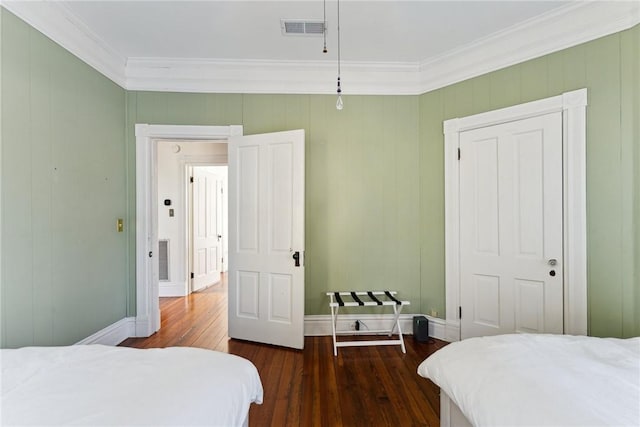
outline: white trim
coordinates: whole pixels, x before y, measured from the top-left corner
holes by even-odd
[[[124,88],[130,90],[152,90],[178,92],[257,93],[333,93],[334,65],[331,61],[264,61],[256,60],[234,61],[199,59],[125,57],[112,48],[89,28],[62,2],[4,1],[1,5]],[[568,4],[434,58],[426,58],[422,61],[398,63],[344,62],[343,67],[346,94],[392,94],[416,95],[570,47],[630,28],[640,22],[640,3],[630,1],[581,1]]]
[[[459,126],[458,119],[452,119],[444,122],[444,149],[445,171],[445,276],[446,340],[451,342],[460,340],[460,323],[457,315],[459,303],[459,289],[449,284],[459,283],[459,223],[459,183],[458,164],[457,160],[459,143],[458,138],[458,130]]]
[[[136,319],[132,317],[126,317],[108,326],[75,344],[76,345],[97,344],[110,345],[114,346],[119,344],[127,338],[134,336]]]
[[[188,295],[189,293],[187,289],[188,288],[185,283],[171,282],[159,282],[159,297],[183,297]]]
[[[335,64],[325,61],[290,61],[234,60],[162,58],[129,58],[127,65],[127,89],[132,90],[214,93],[304,94],[327,94],[335,92]],[[342,65],[342,79],[349,82],[346,94],[391,95],[415,95],[419,89],[419,65],[415,63],[381,63],[344,61]]]
[[[460,340],[460,323],[458,319],[458,311],[460,294],[459,259],[459,164],[457,158],[460,132],[510,121],[519,120],[554,112],[563,112],[563,148],[564,198],[563,202],[564,256],[564,334],[587,335],[587,288],[586,213],[586,121],[587,89],[580,89],[557,96],[462,118],[448,120],[444,122],[445,165],[445,252],[446,324],[447,340]]]
[[[157,253],[158,242],[157,227],[157,156],[157,141],[161,139],[175,140],[179,139],[192,140],[207,140],[225,142],[230,136],[239,136],[243,134],[243,127],[235,125],[229,126],[191,126],[135,124],[136,144],[136,321],[135,336],[140,337],[150,336],[160,328],[159,291],[157,276],[157,257],[149,257],[149,253]]]
[[[3,45],[2,40],[0,40],[0,188],[4,188],[3,183],[4,175],[2,170],[3,146],[3,112],[2,101],[3,80],[2,76],[3,72],[2,61],[3,53],[2,55]],[[1,298],[0,305],[0,321],[3,325],[0,325],[0,333],[6,337],[6,325],[4,313],[6,312],[6,302],[7,298]],[[4,259],[2,247],[4,239],[0,238],[0,284],[4,283],[3,269]],[[3,203],[4,196],[0,196],[0,229],[2,231],[4,222],[3,219],[4,214]],[[3,12],[0,7],[0,38],[3,33],[2,30]],[[0,344],[2,344],[2,340],[0,340]]]
[[[135,124],[136,137],[140,137],[162,139],[172,140],[176,139],[185,140],[189,142],[196,142],[199,140],[207,140],[226,139],[231,136],[242,136],[243,125],[219,126],[200,126],[178,125],[161,125]]]
[[[568,48],[630,28],[640,23],[640,3],[628,1],[578,1],[550,11],[519,24],[485,37],[435,58],[427,59],[420,64],[420,87],[417,93],[424,93],[481,75]]]
[[[566,334],[587,335],[588,329],[587,306],[587,236],[586,205],[587,201],[586,192],[586,122],[587,90],[583,89],[563,94],[563,141],[567,141],[563,146],[564,193],[565,197],[563,209],[565,213],[563,229],[564,233],[564,251],[565,265],[564,280],[565,286],[564,303],[565,307],[564,330]]]
[[[54,1],[2,1],[2,6],[20,18],[58,44],[120,86],[126,89],[126,57],[117,52],[76,16],[72,12],[64,2]]]
[[[347,331],[351,330],[351,325],[357,320],[363,321],[370,330],[382,330],[389,329],[394,320],[394,314],[339,314],[337,322],[337,331]],[[331,315],[306,315],[304,319],[304,336],[332,336]],[[445,333],[445,320],[425,315],[429,322],[429,336],[441,340],[447,341]],[[413,332],[413,317],[419,314],[401,314],[399,318],[401,327],[404,335],[411,335]],[[367,327],[357,332],[367,335]]]

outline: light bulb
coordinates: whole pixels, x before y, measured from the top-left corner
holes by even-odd
[[[343,110],[344,106],[343,100],[342,99],[340,94],[337,99],[336,105],[336,109],[339,110]]]

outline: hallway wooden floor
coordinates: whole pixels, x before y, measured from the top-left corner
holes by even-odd
[[[431,382],[418,376],[416,372],[418,364],[430,354],[447,343],[433,339],[428,343],[417,343],[409,336],[405,337],[406,354],[402,354],[398,346],[354,347],[340,349],[337,357],[332,356],[332,337],[306,337],[304,351],[289,349],[230,339],[227,335],[227,285],[225,280],[218,284],[184,298],[161,298],[161,330],[149,338],[126,340],[120,345],[141,348],[176,346],[190,346],[211,349],[238,355],[251,360],[259,371],[264,386],[264,404],[251,406],[249,426],[439,426],[439,389]]]

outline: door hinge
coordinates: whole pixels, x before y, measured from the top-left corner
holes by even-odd
[[[461,158],[461,151],[459,147],[457,150],[458,158],[459,161]]]
[[[192,177],[194,176],[190,177],[190,183],[193,183],[194,181],[194,177]]]
[[[463,318],[462,317],[462,309],[460,305],[459,307],[459,319]]]
[[[194,274],[192,271],[190,274],[190,278],[193,279],[194,279]]]

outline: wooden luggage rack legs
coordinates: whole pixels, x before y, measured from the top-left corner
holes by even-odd
[[[404,305],[409,305],[410,301],[401,301],[396,298],[397,291],[350,291],[346,292],[327,292],[326,294],[330,300],[329,306],[331,310],[333,343],[334,356],[337,356],[337,347],[381,345],[400,345],[403,353],[406,353],[403,337],[399,320],[400,313]],[[337,331],[337,318],[340,307],[363,307],[366,306],[392,306],[394,313],[394,318],[390,330],[366,330],[367,334],[387,333],[390,338],[397,327],[398,339],[373,340],[365,341],[337,341],[337,335],[355,335],[354,331]]]

